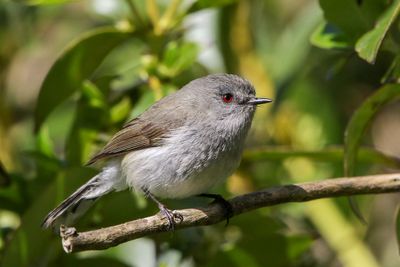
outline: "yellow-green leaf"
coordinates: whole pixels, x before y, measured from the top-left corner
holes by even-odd
[[[384,38],[390,27],[398,15],[400,11],[400,0],[395,0],[392,4],[380,17],[376,23],[374,28],[363,35],[357,42],[355,48],[359,56],[368,62],[373,64],[375,61],[378,52]]]

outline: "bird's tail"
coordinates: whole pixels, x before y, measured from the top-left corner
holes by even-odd
[[[104,195],[110,192],[115,190],[115,177],[110,177],[110,172],[106,170],[91,178],[89,181],[79,188],[46,216],[41,226],[44,228],[48,228],[52,226],[57,226],[60,224],[69,224],[73,223],[76,219],[82,215],[93,205],[95,200]]]

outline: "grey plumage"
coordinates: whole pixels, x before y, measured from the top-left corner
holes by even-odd
[[[256,104],[267,103],[270,99],[256,99],[254,87],[246,80],[235,75],[223,74],[215,74],[194,80],[178,91],[160,100],[139,116],[126,124],[120,131],[116,133],[100,152],[89,161],[89,165],[103,159],[109,161],[103,171],[89,181],[63,202],[45,218],[43,225],[47,227],[54,225],[55,221],[69,214],[86,201],[93,200],[114,190],[118,191],[129,188],[163,198],[182,198],[207,192],[210,188],[230,175],[238,166],[246,135],[250,127]]]

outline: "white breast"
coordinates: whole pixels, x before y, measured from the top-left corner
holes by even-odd
[[[225,179],[232,174],[239,164],[245,138],[251,123],[252,113],[244,121],[239,119],[227,122],[221,121],[218,126],[203,124],[199,127],[185,126],[177,129],[166,138],[161,146],[134,151],[124,156],[121,165],[122,172],[128,186],[140,191],[147,190],[154,195],[163,198],[182,198],[207,192],[212,187]]]
[[[234,134],[221,133],[218,129],[200,130],[189,127],[182,127],[170,135],[162,146],[149,148],[129,153],[123,159],[121,164],[122,172],[125,177],[128,185],[136,190],[147,190],[154,195],[163,198],[182,198],[207,192],[212,187],[216,184],[226,179],[237,167],[239,163],[245,137],[250,124],[244,128],[236,129]]]

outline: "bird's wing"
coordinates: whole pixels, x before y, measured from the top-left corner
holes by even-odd
[[[161,140],[167,133],[167,128],[160,124],[156,125],[156,124],[150,121],[146,121],[136,118],[131,121],[123,127],[120,131],[115,134],[112,138],[104,147],[100,152],[96,154],[89,160],[88,165],[102,159],[125,154],[129,152],[159,145]]]
[[[175,96],[182,93],[180,89],[179,91],[164,98],[154,104],[147,110],[138,117],[125,124],[123,128],[118,132],[111,139],[100,152],[95,155],[89,160],[88,164],[91,164],[101,159],[122,155],[133,151],[161,145],[163,139],[172,131],[184,125],[187,119],[188,114],[185,106],[177,104],[175,100]]]

